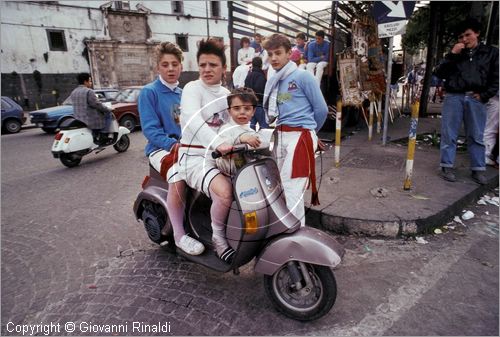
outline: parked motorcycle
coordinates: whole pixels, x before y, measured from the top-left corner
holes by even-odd
[[[133,208],[137,221],[142,220],[148,235],[151,240],[191,261],[220,272],[234,271],[238,275],[238,268],[255,259],[255,271],[264,274],[264,287],[274,306],[282,313],[291,318],[302,321],[309,321],[317,319],[328,313],[335,303],[337,290],[335,278],[332,268],[339,264],[344,253],[344,249],[336,240],[326,233],[312,227],[301,227],[300,222],[287,208],[278,168],[268,149],[249,150],[246,145],[234,147],[233,153],[244,153],[248,163],[240,169],[232,180],[234,198],[227,222],[226,234],[229,244],[236,251],[232,264],[227,264],[216,256],[211,240],[212,235],[210,211],[210,200],[202,193],[189,189],[186,206],[185,229],[190,235],[203,243],[206,248],[203,254],[196,256],[189,255],[176,248],[166,206],[168,184],[151,165],[149,175],[145,177],[142,186],[143,190],[138,195]],[[214,152],[213,157],[220,155]]]
[[[108,133],[101,133],[94,136],[92,130],[87,127],[86,124],[74,118],[67,119],[61,123],[60,130],[55,136],[54,142],[52,146],[52,153],[55,158],[59,158],[62,164],[70,168],[79,165],[83,156],[95,151],[96,154],[111,146],[118,152],[125,152],[131,143],[127,135],[131,132],[126,128],[119,125],[113,115],[111,123]]]

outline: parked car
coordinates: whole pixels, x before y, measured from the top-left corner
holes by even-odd
[[[140,125],[140,121],[138,109],[138,99],[142,86],[133,86],[122,89],[115,98],[116,103],[112,104],[113,112],[116,118],[120,125],[125,127],[132,132],[136,127]]]
[[[30,113],[30,118],[31,122],[35,124],[42,129],[45,133],[55,133],[63,121],[73,116],[73,109],[72,102],[69,96],[61,105],[53,107],[37,110]]]
[[[16,133],[20,131],[21,127],[26,121],[26,117],[22,108],[13,100],[5,96],[1,96],[1,124],[2,132],[11,133]]]
[[[124,103],[120,103],[112,104],[113,111],[120,125],[127,127],[129,130],[133,131],[139,122],[137,106],[137,100],[141,87],[130,87],[118,92],[115,98],[110,102],[126,102]],[[34,123],[44,131],[51,134],[56,132],[59,128],[62,122],[67,119],[73,117],[73,106],[70,96],[61,104],[63,105],[38,110],[30,113],[31,122]],[[105,96],[110,89],[97,89],[95,91],[97,96],[101,95]]]
[[[94,93],[95,92],[98,99],[102,102],[115,102],[115,98],[119,92],[119,90],[118,89],[110,88],[104,88],[100,89],[94,89]]]

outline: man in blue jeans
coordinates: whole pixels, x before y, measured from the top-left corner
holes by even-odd
[[[441,176],[445,180],[455,182],[456,178],[453,168],[455,159],[458,134],[463,120],[465,130],[472,174],[472,179],[479,184],[486,184],[487,180],[484,174],[485,168],[485,146],[483,141],[486,119],[486,112],[485,103],[498,92],[499,84],[499,76],[498,49],[493,47],[484,45],[479,43],[480,23],[473,19],[467,19],[458,26],[457,33],[458,41],[444,60],[435,70],[436,76],[445,80],[445,86],[446,94],[442,109],[440,160]]]

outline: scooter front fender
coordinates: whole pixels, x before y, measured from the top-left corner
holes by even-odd
[[[129,134],[130,134],[130,129],[129,131],[126,127],[120,126],[118,129],[118,135],[117,139],[119,140],[120,139],[122,135]]]
[[[262,251],[256,259],[255,267],[255,271],[263,274],[272,275],[283,265],[290,261],[299,261],[312,264],[334,267],[340,263],[345,251],[343,247],[336,240],[326,233],[314,228],[308,227],[302,227],[294,233],[281,236],[271,241]]]

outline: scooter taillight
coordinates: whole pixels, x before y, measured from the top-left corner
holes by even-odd
[[[63,135],[63,134],[62,132],[58,132],[55,136],[55,140],[61,140],[61,139]]]
[[[150,180],[150,176],[145,176],[143,181],[142,184],[142,185],[143,190],[149,181]]]

